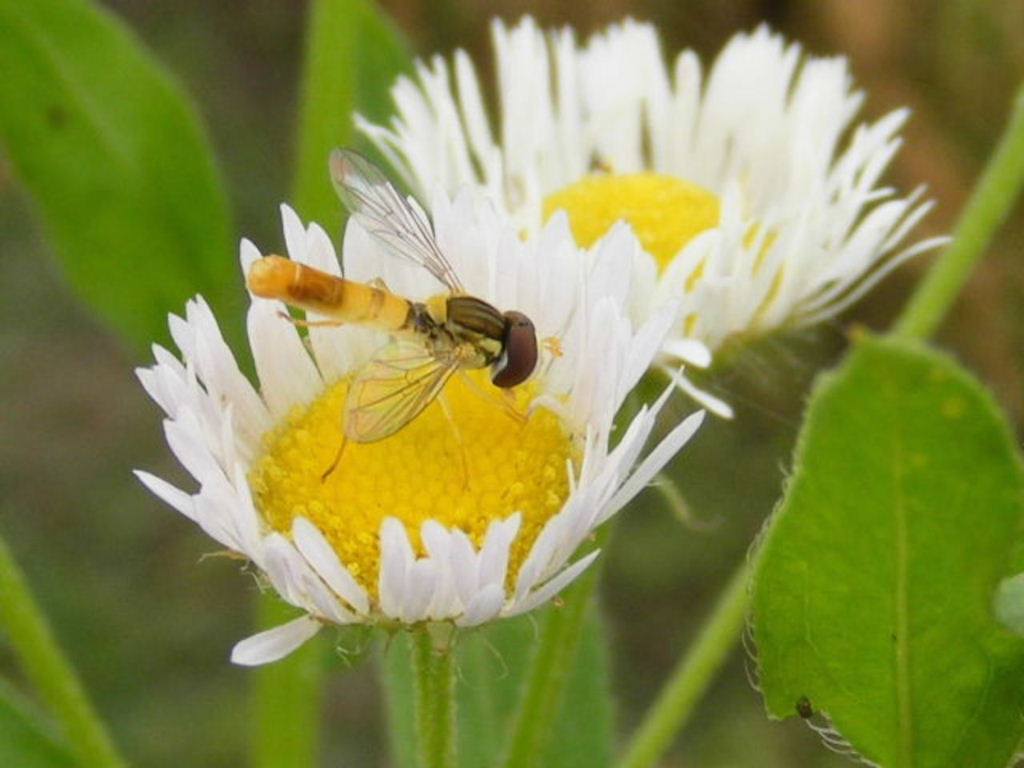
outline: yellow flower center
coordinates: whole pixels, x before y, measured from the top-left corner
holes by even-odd
[[[646,172],[630,175],[591,175],[549,196],[544,203],[544,220],[559,209],[567,210],[574,238],[581,247],[590,247],[618,221],[625,220],[631,225],[644,248],[656,258],[661,268],[665,268],[684,246],[698,234],[719,224],[720,212],[719,199],[706,189],[676,177]]]
[[[452,377],[444,390],[451,421],[437,401],[391,437],[372,443],[348,442],[334,471],[324,478],[341,447],[348,379],[337,382],[306,408],[296,407],[286,420],[264,437],[266,453],[253,467],[249,478],[259,509],[270,527],[287,535],[296,516],[307,517],[324,533],[345,566],[371,595],[377,595],[380,556],[379,531],[385,516],[401,519],[419,556],[426,554],[419,536],[422,523],[432,519],[451,529],[461,529],[479,547],[491,522],[521,512],[522,524],[512,550],[508,578],[511,583],[543,525],[560,510],[569,493],[566,462],[578,458],[571,436],[556,416],[542,407],[525,419],[525,411],[537,388],[532,382],[509,391],[494,388],[482,370]]]

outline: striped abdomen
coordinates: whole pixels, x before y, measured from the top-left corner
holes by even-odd
[[[266,256],[252,263],[247,278],[248,289],[257,296],[280,300],[292,306],[336,319],[341,322],[365,325],[389,331],[401,330],[409,323],[411,308],[410,301],[379,288],[338,277],[279,256]]]

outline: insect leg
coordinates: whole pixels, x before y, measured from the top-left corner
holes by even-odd
[[[325,320],[315,321],[303,320],[295,318],[283,311],[278,311],[278,316],[296,326],[308,328],[313,327],[339,327],[345,323],[339,320]]]
[[[502,400],[502,406],[507,416],[521,425],[525,425],[528,420],[528,414],[520,410],[516,404],[516,399],[511,389],[504,389],[499,393]]]
[[[528,416],[516,407],[514,395],[512,389],[502,389],[498,392],[491,392],[483,387],[469,375],[465,369],[460,369],[460,373],[470,389],[484,401],[503,410],[507,416],[521,425],[526,423]]]
[[[460,456],[463,473],[463,488],[468,490],[469,482],[469,473],[468,456],[463,438],[455,420],[443,390],[436,398],[445,416],[448,423],[451,428],[460,452]]]
[[[329,477],[336,469],[340,463],[343,454],[348,442],[348,438],[343,432],[340,445],[336,454],[331,464],[322,475],[321,480],[322,483],[326,482]]]

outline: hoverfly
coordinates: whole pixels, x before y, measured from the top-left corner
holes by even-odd
[[[327,324],[354,323],[388,332],[392,337],[354,377],[349,386],[345,408],[344,439],[364,443],[385,439],[417,417],[441,392],[450,375],[461,369],[490,368],[491,383],[500,388],[511,388],[527,380],[538,362],[538,346],[533,322],[519,311],[501,312],[484,300],[468,295],[449,261],[436,242],[432,226],[423,211],[398,192],[380,168],[356,151],[342,149],[333,151],[330,160],[331,177],[336,190],[354,220],[390,253],[416,263],[440,281],[449,291],[418,302],[393,294],[379,280],[365,284],[341,278],[279,256],[265,256],[252,264],[247,277],[248,289],[257,296],[281,300],[288,305],[329,317]]]

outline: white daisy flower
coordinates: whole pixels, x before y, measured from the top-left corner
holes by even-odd
[[[853,88],[846,59],[811,57],[764,27],[733,37],[705,74],[696,53],[684,51],[667,67],[653,26],[626,20],[580,45],[569,28],[544,34],[528,16],[511,30],[497,20],[493,27],[498,113],[490,120],[475,69],[464,51],[457,51],[450,66],[439,57],[417,64],[415,79],[401,77],[392,90],[397,113],[386,128],[360,119],[359,125],[413,188],[478,186],[524,233],[537,233],[555,210],[566,210],[579,245],[590,247],[622,219],[629,223],[643,247],[636,269],[631,304],[634,318],[642,318],[670,298],[679,301],[679,316],[662,352],[701,367],[730,338],[814,323],[839,313],[905,260],[945,241],[939,237],[907,245],[908,234],[930,208],[919,189],[904,197],[878,182],[900,144],[898,133],[909,113],[899,109],[873,122],[853,124],[864,95]],[[726,415],[729,406],[704,395],[706,405]]]
[[[490,207],[466,191],[453,201],[441,193],[432,198],[435,238],[471,295],[530,316],[540,338],[550,337],[534,376],[513,390],[497,390],[479,370],[453,376],[444,389],[445,407],[437,400],[389,438],[348,445],[332,471],[342,440],[345,396],[350,381],[389,337],[357,326],[310,327],[307,337],[281,315],[283,304],[253,296],[246,327],[260,385],[254,386],[242,373],[201,296],[188,303],[184,317],[170,316],[170,328],[182,359],[155,345],[156,365],[137,372],[146,390],[166,413],[165,430],[170,449],[199,485],[197,490],[181,490],[146,472],[136,473],[152,492],[195,522],[223,546],[249,559],[284,600],[305,612],[302,617],[238,643],[231,657],[238,664],[262,664],[286,655],[327,624],[377,623],[393,627],[445,621],[464,628],[531,610],[559,592],[592,562],[597,552],[571,560],[591,532],[635,496],[697,429],[703,414],[690,415],[641,458],[667,393],[613,433],[615,414],[659,350],[674,315],[670,309],[635,326],[620,308],[630,287],[635,241],[623,227],[587,253],[577,249],[564,217],[553,221],[527,243]],[[347,278],[365,282],[380,276],[394,293],[419,301],[439,292],[439,285],[427,271],[386,255],[358,223],[349,221],[343,249]],[[315,224],[305,228],[290,207],[281,207],[289,258],[338,276],[339,264],[327,233]],[[245,272],[261,255],[250,241],[241,242],[241,261]]]

